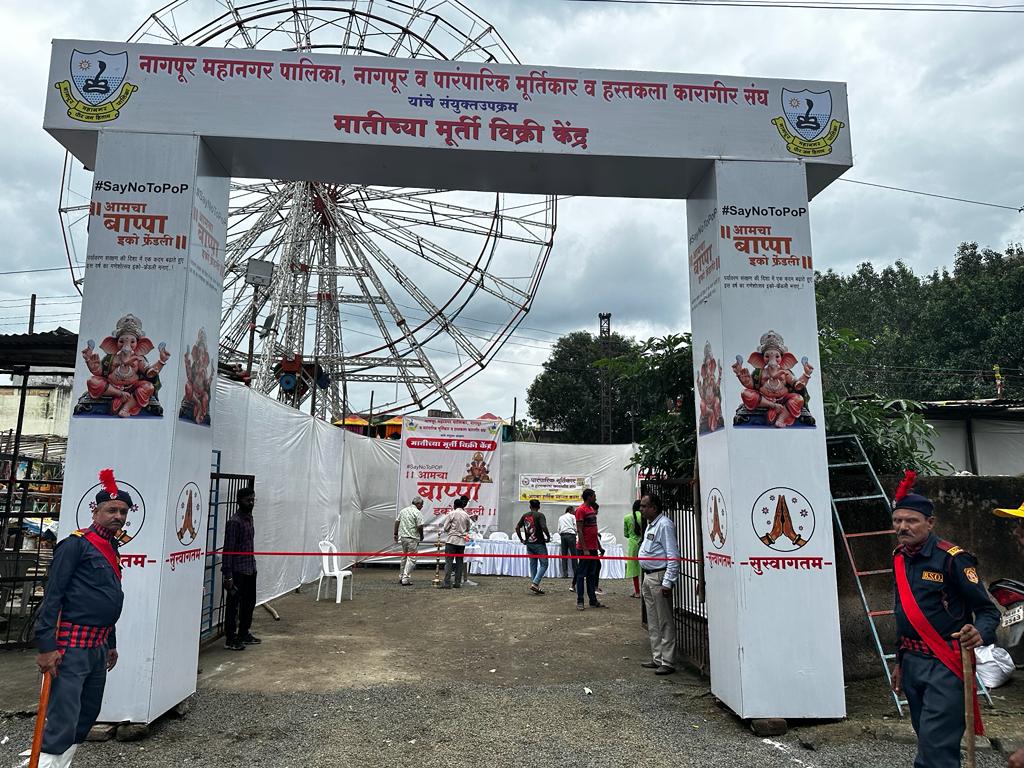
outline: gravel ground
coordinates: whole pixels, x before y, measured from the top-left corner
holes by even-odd
[[[631,682],[605,686],[587,696],[578,684],[543,687],[495,687],[476,684],[396,685],[329,694],[240,694],[217,691],[202,692],[193,710],[183,719],[158,721],[146,742],[86,744],[75,763],[82,768],[116,765],[177,768],[191,763],[228,768],[332,766],[414,766],[429,760],[444,766],[600,767],[639,763],[649,768],[676,766],[717,766],[880,768],[913,764],[913,746],[869,740],[804,749],[792,733],[772,741],[756,738],[724,713],[712,711],[706,696],[691,696],[684,685]],[[4,766],[20,764],[12,747],[30,739],[31,719],[3,722],[3,734],[12,736],[2,757]],[[992,768],[1006,764],[997,754],[980,753],[979,767]]]
[[[434,591],[421,570],[413,588],[399,587],[393,570],[359,571],[354,602],[314,602],[309,590],[274,602],[283,619],[275,623],[261,610],[254,628],[265,644],[234,654],[216,645],[202,652],[199,690],[185,718],[160,718],[145,741],[89,743],[80,750],[75,766],[220,767],[411,766],[430,761],[443,766],[572,768],[615,766],[638,762],[649,768],[693,766],[884,768],[913,765],[914,746],[862,736],[858,723],[798,728],[772,741],[756,737],[710,695],[706,681],[685,672],[659,679],[636,666],[646,656],[646,639],[638,623],[639,602],[628,598],[625,583],[606,583],[608,610],[577,612],[562,583],[552,580],[544,597],[527,596],[525,579],[480,579],[481,587],[448,592]],[[25,764],[17,754],[29,744],[33,722],[29,717],[0,718],[0,768]],[[979,768],[1003,767],[1005,759],[989,751],[979,753]],[[0,679],[11,680],[0,657]],[[23,665],[27,660],[13,655],[8,660]]]

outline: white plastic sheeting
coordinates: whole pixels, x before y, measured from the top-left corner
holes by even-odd
[[[636,496],[635,471],[624,469],[634,451],[632,445],[563,445],[528,443],[503,443],[502,448],[498,529],[511,534],[517,521],[529,505],[518,502],[518,474],[523,473],[591,475],[600,506],[599,520],[602,533],[610,532],[622,543],[623,519]],[[400,447],[398,441],[386,441],[347,434],[346,446],[343,517],[354,517],[354,542],[360,551],[376,552],[392,544],[393,525],[397,510],[396,495]],[[567,505],[544,505],[550,531],[554,532],[555,521]],[[405,506],[410,500],[402,499],[400,505]]]
[[[977,419],[972,421],[979,471],[983,475],[1024,475],[1024,422],[992,419]]]
[[[346,453],[344,471],[344,490],[342,502],[342,517],[351,522],[348,539],[343,540],[348,547],[361,552],[376,552],[393,545],[393,527],[397,512],[396,499],[401,445],[398,440],[385,440],[365,437],[345,431]],[[406,506],[411,500],[403,500],[402,507]]]
[[[951,465],[956,472],[969,470],[970,464],[967,445],[966,426],[963,421],[938,420],[930,422],[935,429],[932,439],[934,449],[932,457],[936,462],[945,462]]]
[[[1024,421],[974,418],[970,423],[973,434],[978,475],[1024,475]],[[936,460],[949,462],[956,471],[973,471],[970,462],[966,421],[937,419],[930,422],[937,432],[934,440]]]
[[[340,429],[235,383],[218,378],[213,447],[221,451],[221,472],[255,475],[257,502],[254,510],[256,551],[274,552],[317,552],[319,540],[330,539],[343,551],[377,552],[391,548],[395,517],[400,441],[371,439]],[[519,473],[591,475],[600,506],[599,518],[601,533],[610,532],[623,544],[623,519],[636,495],[636,471],[624,469],[635,448],[630,445],[559,445],[528,443],[504,443],[500,483],[499,531],[511,532],[528,504],[517,502]],[[263,556],[258,558],[258,602],[264,603],[318,577],[320,573],[319,557]],[[553,536],[556,521],[566,505],[544,505]]]
[[[214,430],[214,448],[221,450],[221,472],[254,475],[257,501],[254,511],[255,527],[255,547],[257,551],[318,552],[318,541],[329,538],[341,545],[349,540],[348,526],[341,515],[342,467],[344,431],[251,390],[242,385],[218,378]],[[258,558],[258,602],[263,603],[317,577],[320,571],[320,559],[315,557],[268,556]]]

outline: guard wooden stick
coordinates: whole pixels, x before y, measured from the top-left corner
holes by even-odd
[[[973,651],[960,645],[964,685],[964,697],[966,752],[965,768],[975,768],[975,750],[974,695],[974,686]]]
[[[51,674],[47,671],[43,676],[39,703],[34,731],[28,768],[38,768],[39,761],[46,714],[51,684]]]

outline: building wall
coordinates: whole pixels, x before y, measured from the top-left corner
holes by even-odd
[[[52,435],[67,436],[72,406],[72,391],[70,386],[56,386],[34,387],[30,386],[27,394],[22,434],[33,435]],[[0,390],[0,432],[16,429],[19,406],[20,389],[15,386],[2,386]]]
[[[997,517],[991,511],[996,508],[1017,508],[1024,499],[1024,477],[959,476],[923,478],[918,481],[916,489],[933,500],[936,506],[936,532],[939,537],[953,542],[979,557],[979,572],[986,583],[1005,577],[1024,578],[1024,544],[1024,521]],[[851,567],[837,532],[837,558],[841,625],[845,675],[850,679],[880,678],[882,674],[880,662],[871,637],[869,625],[858,594]],[[862,577],[862,581],[872,610],[890,609],[894,601],[894,587],[891,575]],[[877,558],[871,562],[858,562],[862,569],[891,567],[891,549],[896,540],[879,536]],[[877,624],[887,652],[894,646],[894,626],[890,617],[882,617]],[[900,478],[883,476],[882,485],[891,496]],[[1024,649],[1018,649],[1013,653],[1021,655]]]

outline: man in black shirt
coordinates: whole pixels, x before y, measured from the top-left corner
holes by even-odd
[[[255,502],[255,491],[251,486],[239,490],[236,497],[237,511],[226,523],[224,553],[222,564],[223,584],[227,595],[225,621],[226,648],[233,650],[244,650],[246,645],[260,644],[261,640],[251,634],[250,630],[256,599],[256,586],[257,572],[254,551],[254,523],[252,514]]]
[[[546,523],[545,516],[540,511],[540,502],[535,499],[529,501],[529,511],[521,517],[515,528],[516,534],[520,541],[526,545],[527,552],[530,556],[530,570],[531,582],[530,589],[533,594],[540,595],[546,594],[539,586],[548,568],[547,545],[551,538]]]

